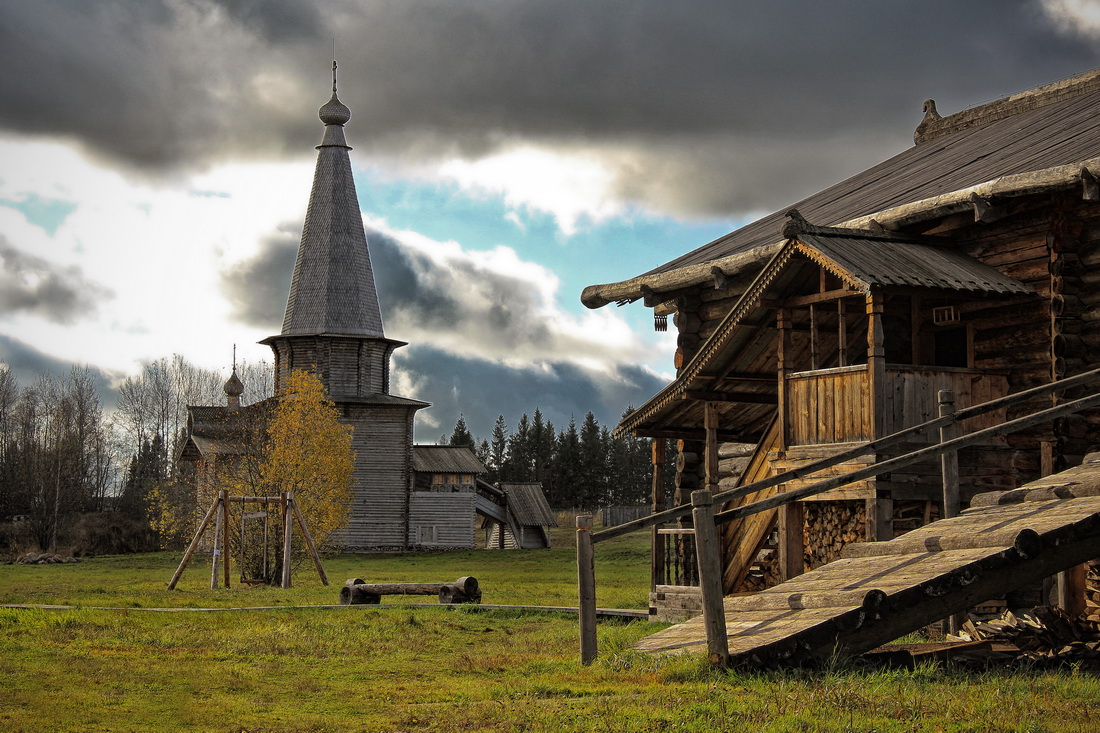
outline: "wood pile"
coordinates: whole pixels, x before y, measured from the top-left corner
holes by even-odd
[[[1085,614],[1085,619],[1100,626],[1100,559],[1090,562],[1086,577],[1085,600],[1086,605]]]
[[[1095,623],[1080,618],[1072,619],[1059,608],[1037,607],[1030,613],[1016,614],[1007,610],[997,618],[986,621],[967,620],[957,636],[957,640],[1006,642],[1019,651],[1014,656],[1042,663],[1073,663],[1086,662],[1092,665],[1100,665],[1100,627]]]
[[[808,571],[837,559],[845,546],[850,543],[865,541],[866,509],[864,501],[839,501],[837,502],[806,502],[804,510],[805,520],[803,529],[804,551],[804,568]]]

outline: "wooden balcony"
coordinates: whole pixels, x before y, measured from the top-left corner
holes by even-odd
[[[786,377],[787,405],[792,406],[786,422],[788,446],[821,445],[870,441],[931,419],[938,414],[938,394],[940,390],[954,390],[956,410],[1008,394],[1006,376],[971,369],[898,365],[886,365],[881,386],[876,386],[873,396],[871,375],[867,364],[795,373]],[[972,430],[988,427],[1004,421],[1004,410],[974,419],[966,428]],[[924,436],[924,442],[932,442],[936,436]]]

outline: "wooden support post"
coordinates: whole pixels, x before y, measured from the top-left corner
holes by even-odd
[[[847,316],[845,300],[842,298],[837,301],[838,325],[838,332],[837,330],[839,352],[838,353],[838,366],[843,367],[848,366],[847,347]]]
[[[894,500],[888,496],[877,496],[866,500],[866,530],[865,535],[866,541],[887,541],[893,539],[893,510]]]
[[[287,589],[291,587],[292,535],[293,513],[292,514],[291,504],[293,500],[293,491],[284,492],[283,499],[284,537],[283,556],[283,562],[281,584],[282,588]]]
[[[576,517],[577,539],[577,558],[579,606],[578,611],[580,634],[580,656],[582,665],[589,665],[595,660],[597,653],[596,622],[596,608],[593,543],[591,538],[593,522],[592,515],[581,515]]]
[[[702,601],[704,625],[707,639],[708,656],[712,665],[725,667],[728,663],[729,656],[722,588],[723,588],[720,548],[714,517],[713,496],[711,491],[705,489],[692,492],[692,511],[695,530],[696,552]]]
[[[719,462],[717,433],[718,429],[718,402],[707,402],[704,406],[705,450],[704,458],[705,462],[705,488],[713,494],[718,492],[719,478]]]
[[[302,532],[304,540],[310,553],[323,585],[328,586],[329,582],[311,536],[305,524],[304,519],[294,499],[288,500],[292,507],[294,515]]]
[[[776,323],[778,332],[777,355],[777,376],[778,380],[777,405],[777,414],[779,438],[777,449],[781,452],[787,450],[789,437],[788,394],[787,375],[789,367],[789,336],[791,325],[790,309],[782,308],[777,311]]]
[[[1040,478],[1050,475],[1055,472],[1054,467],[1054,453],[1055,443],[1051,440],[1040,441]]]
[[[666,451],[666,440],[661,438],[654,438],[651,443],[652,453],[652,485],[651,489],[652,497],[652,512],[656,513],[665,509],[665,499],[664,488],[665,480],[664,469],[667,458]],[[659,528],[656,524],[651,530],[651,592],[655,592],[657,584],[662,584],[665,566],[664,540],[659,533]]]
[[[940,456],[943,494],[943,513],[942,518],[950,518],[958,515],[960,508],[959,477],[957,451],[947,451]],[[955,393],[951,390],[940,390],[938,394],[939,408],[939,416],[943,417],[955,413]],[[939,435],[941,443],[954,438],[956,431],[956,425],[952,423],[941,428]]]
[[[796,501],[780,507],[778,523],[779,535],[779,570],[781,580],[785,581],[802,574],[804,570],[803,503]]]
[[[228,490],[221,490],[219,493],[219,500],[222,506],[221,512],[223,520],[222,531],[222,554],[224,585],[226,589],[230,588],[230,561],[231,557],[230,546],[230,528],[229,513]]]
[[[871,417],[870,436],[872,440],[883,437],[885,428],[885,366],[884,332],[883,319],[883,298],[880,291],[873,289],[866,301],[868,352],[868,393],[866,397],[872,406]]]
[[[221,568],[221,563],[222,545],[224,537],[225,511],[225,503],[223,500],[223,492],[219,491],[215,502],[217,509],[214,534],[210,584],[210,589],[217,589],[219,586],[219,575]]]
[[[216,512],[219,504],[216,500],[202,520],[178,567],[168,585],[168,590],[173,590],[190,561],[200,541],[202,536]]]
[[[943,509],[941,518],[951,518],[959,515],[960,507],[959,476],[957,451],[948,451],[940,455],[942,481]],[[955,413],[955,393],[951,390],[940,390],[938,394],[939,416],[943,417]],[[947,619],[949,633],[956,635],[966,619],[966,612],[954,614]],[[940,428],[939,435],[941,443],[954,438],[957,432],[957,424],[951,423]]]
[[[1056,576],[1057,580],[1057,604],[1070,618],[1075,618],[1085,613],[1086,609],[1086,582],[1089,563],[1083,563],[1060,573]]]

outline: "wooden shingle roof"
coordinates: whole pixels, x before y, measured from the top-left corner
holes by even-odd
[[[319,115],[326,126],[318,154],[313,184],[295,266],[282,329],[282,336],[332,334],[384,338],[383,327],[372,266],[358,202],[343,125],[350,117],[350,111],[339,101],[334,90],[332,99],[320,110]]]
[[[414,445],[413,450],[412,467],[415,472],[430,473],[464,473],[477,475],[487,473],[487,469],[477,457],[471,449],[465,446],[427,445]]]
[[[520,525],[527,526],[556,527],[557,522],[543,492],[541,483],[501,483],[500,487],[507,496],[507,506]]]

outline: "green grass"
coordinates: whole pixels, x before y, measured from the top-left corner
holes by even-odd
[[[298,572],[295,589],[209,589],[209,564],[195,563],[174,593],[164,589],[180,557],[176,553],[96,558],[75,566],[0,566],[0,603],[43,603],[81,606],[72,610],[0,609],[0,731],[76,730],[421,731],[499,730],[696,731],[1048,731],[1100,729],[1100,677],[1080,670],[970,673],[926,667],[911,671],[869,671],[842,665],[813,672],[726,673],[713,671],[698,657],[657,659],[631,651],[632,643],[661,626],[639,623],[600,623],[600,659],[591,668],[578,665],[576,618],[560,615],[471,609],[413,608],[397,603],[329,609],[161,613],[139,610],[152,607],[306,606],[333,603],[346,576],[382,581],[439,581],[472,574],[482,583],[486,603],[575,605],[574,556],[564,540],[561,550],[338,557],[325,561],[333,586],[322,588],[309,567]],[[643,539],[597,546],[599,604],[641,608],[646,602],[648,557]],[[92,610],[92,606],[127,609],[116,611]]]

